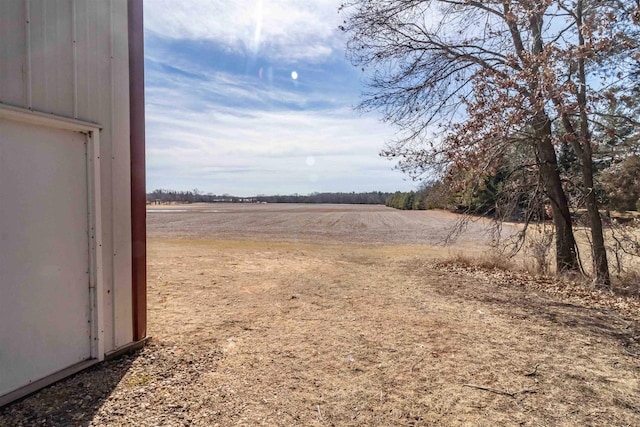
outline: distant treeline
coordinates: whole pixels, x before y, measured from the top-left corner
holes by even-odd
[[[414,210],[445,209],[455,211],[465,210],[465,206],[461,206],[460,202],[455,196],[456,194],[446,184],[441,181],[435,181],[437,182],[423,183],[418,190],[414,191],[404,192],[399,191],[389,195],[385,202],[385,206],[403,210]],[[477,208],[475,201],[472,208]]]
[[[447,181],[438,181],[427,183],[423,183],[417,191],[403,192],[397,192],[390,195],[385,202],[385,206],[405,210],[418,210],[443,209],[455,212],[464,212],[477,215],[485,215],[492,216],[496,214],[496,207],[499,203],[500,193],[497,182],[498,178],[492,176],[486,179],[481,186],[474,188],[453,188]],[[525,207],[519,209],[516,205],[509,219],[520,220]]]
[[[384,204],[386,199],[390,196],[391,193],[381,192],[375,192],[355,193],[357,192],[345,193],[338,192],[336,193],[314,193],[307,195],[286,195],[264,196],[256,196],[255,199],[260,202],[277,203],[316,203],[339,204]]]
[[[192,191],[181,191],[162,189],[157,189],[152,192],[147,194],[147,203],[158,203],[162,204],[171,203],[198,203],[202,202],[207,203],[222,202],[247,203],[255,200],[251,198],[243,198],[225,194],[226,195],[205,194],[196,189]]]
[[[424,199],[421,193],[416,193],[415,191],[405,192],[400,192],[398,191],[387,198],[385,202],[386,206],[398,209],[405,210],[423,210],[427,208],[425,208]]]
[[[209,193],[205,194],[197,190],[189,191],[177,191],[173,190],[157,189],[150,193],[147,193],[147,203],[151,204],[156,203],[217,203],[221,202],[234,203],[313,203],[342,204],[385,204],[385,202],[392,193],[384,192],[370,192],[358,193],[354,192],[346,193],[339,192],[333,193],[314,193],[307,195],[276,195],[270,196],[260,195],[252,197],[239,197],[226,194],[222,195],[217,195]]]
[[[417,191],[392,193],[385,201],[386,206],[404,210],[444,209],[454,212],[464,212],[469,214],[496,217],[513,221],[521,221],[525,219],[548,218],[549,206],[538,199],[534,199],[526,190],[510,184],[508,180],[513,175],[509,170],[499,169],[492,174],[481,178],[477,185],[457,186],[453,180],[446,179],[422,184]],[[630,156],[614,170],[602,173],[601,181],[595,189],[600,205],[608,211],[640,211],[640,156]],[[575,212],[583,207],[577,204]]]

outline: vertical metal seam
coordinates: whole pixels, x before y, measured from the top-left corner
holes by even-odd
[[[45,52],[48,52],[47,33],[48,29],[47,10],[47,1],[42,2],[42,25],[40,26],[42,30],[41,39],[42,37],[42,43],[41,50],[42,54],[39,56],[43,65],[46,63],[46,57]],[[42,75],[42,81],[44,88],[43,92],[40,96],[42,97],[41,102],[38,108],[43,111],[52,112],[49,110],[43,108],[43,105],[49,107],[48,97],[49,99],[49,90],[48,86],[49,76],[50,76],[49,72],[43,72]]]
[[[90,97],[88,88],[90,83],[89,58],[91,47],[90,41],[91,39],[89,29],[90,11],[89,4],[84,3],[84,39],[82,57],[83,55],[83,67],[84,71],[83,78],[85,87],[84,88],[84,97],[83,101],[86,105],[84,114],[88,117],[93,117],[94,113],[92,110],[92,105],[90,102]]]
[[[58,92],[61,86],[61,75],[60,66],[56,65],[55,69],[54,80],[57,84],[54,85],[50,98],[53,98],[52,104],[48,108],[49,112],[59,111],[61,107],[55,104],[55,101],[59,99]],[[60,49],[60,46],[64,44],[60,36],[60,23],[58,18],[58,14],[61,9],[60,4],[60,0],[57,0],[55,6],[53,10],[53,20],[52,25],[55,36],[54,41],[55,39],[56,50]],[[45,37],[46,40],[49,40],[49,37]],[[49,46],[47,46],[46,50],[49,50]],[[61,54],[61,52],[56,52],[57,54]]]
[[[114,170],[113,165],[115,140],[114,123],[114,76],[114,66],[113,62],[114,50],[114,37],[113,0],[109,0],[109,57],[110,89],[109,93],[110,101],[110,110],[109,114],[110,118],[111,154],[109,161],[109,167],[111,179],[110,210],[111,234],[111,247],[112,251],[110,263],[111,265],[111,276],[112,290],[111,294],[112,302],[111,308],[112,314],[112,329],[111,331],[114,349],[118,347],[116,330],[117,326],[116,317],[117,294],[115,257],[116,243],[115,205],[114,176]]]
[[[72,0],[72,43],[73,55],[72,62],[73,84],[73,117],[77,119],[78,117],[78,77],[77,50],[77,19],[76,0]]]
[[[96,301],[97,301],[95,276],[95,230],[93,208],[94,203],[93,200],[94,192],[92,188],[93,179],[92,175],[93,167],[93,162],[92,137],[91,132],[85,132],[85,139],[86,172],[87,216],[88,254],[89,266],[88,270],[89,284],[89,317],[90,321],[89,336],[89,341],[90,353],[92,358],[97,358],[98,354],[95,350],[94,340],[97,336],[97,332],[98,327],[96,319]],[[73,14],[75,23],[75,0],[73,0],[73,5],[74,9]]]
[[[31,27],[30,22],[31,18],[30,13],[30,0],[24,0],[25,14],[25,27],[26,49],[26,83],[25,81],[26,89],[26,101],[27,107],[30,111],[32,108],[32,79],[31,36]]]

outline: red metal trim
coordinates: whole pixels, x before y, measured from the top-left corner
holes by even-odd
[[[133,341],[139,341],[146,337],[147,310],[146,293],[146,194],[145,171],[145,115],[144,82],[144,49],[143,26],[143,0],[128,0],[128,30],[129,52],[130,118],[131,179],[131,209],[132,231],[132,284],[133,306]]]

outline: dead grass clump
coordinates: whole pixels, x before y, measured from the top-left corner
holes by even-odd
[[[633,270],[626,270],[614,276],[611,285],[611,291],[617,295],[633,297],[640,297],[640,272]]]
[[[501,271],[509,271],[515,269],[515,265],[510,258],[501,253],[492,251],[485,256],[472,256],[461,253],[457,253],[450,257],[435,264],[440,267],[456,267],[468,270]]]
[[[524,264],[525,270],[538,275],[548,275],[551,270],[551,263],[554,253],[552,249],[554,241],[554,234],[552,229],[543,226],[543,227],[533,229],[528,233],[526,244],[524,248],[524,253],[526,257]]]
[[[549,296],[560,299],[569,303],[597,309],[615,310],[632,319],[639,320],[640,306],[640,273],[626,273],[624,277],[616,277],[611,287],[605,288],[597,286],[588,276],[561,274],[535,275],[521,267],[503,268],[496,267],[490,262],[485,264],[479,259],[457,255],[448,259],[435,264],[435,268],[444,271],[483,280],[496,286],[512,289],[519,289],[531,294],[536,294],[543,292]],[[507,259],[509,265],[511,261]]]
[[[538,280],[544,283],[571,283],[573,287],[582,287],[587,292],[598,290],[609,294],[613,297],[629,297],[635,299],[640,298],[640,272],[635,270],[627,269],[612,277],[612,284],[605,288],[599,287],[589,276],[578,273],[570,273],[556,274],[549,268],[550,264],[547,247],[547,241],[539,241],[536,247],[531,246],[527,249],[535,250],[538,246],[537,256],[531,253],[524,259],[515,260],[497,251],[491,251],[485,256],[476,256],[465,253],[456,253],[436,263],[436,267],[449,271],[456,271],[461,270],[470,273],[482,272],[488,274],[499,273],[506,274],[510,277],[528,277],[533,280]]]

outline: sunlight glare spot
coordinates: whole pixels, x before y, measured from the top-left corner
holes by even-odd
[[[298,76],[298,74],[295,70],[291,72],[291,77],[293,80],[297,80]]]
[[[255,11],[255,16],[254,14],[256,24],[254,34],[252,48],[254,56],[259,50],[261,40],[261,36],[263,19],[263,0],[258,0]]]

